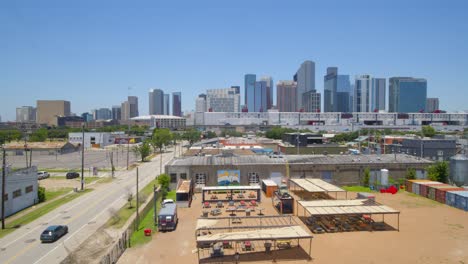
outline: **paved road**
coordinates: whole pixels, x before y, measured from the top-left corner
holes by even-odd
[[[95,186],[93,191],[78,198],[73,201],[58,208],[29,224],[21,227],[14,232],[0,239],[0,263],[8,264],[15,263],[58,263],[68,255],[68,251],[72,251],[75,249],[110,218],[109,208],[119,208],[126,203],[126,195],[129,189],[135,191],[136,179],[135,181],[136,169],[129,171],[121,171],[116,174],[117,179],[110,183],[99,186]],[[46,244],[42,244],[39,239],[40,234],[47,226],[54,224],[65,224],[69,226],[69,233],[54,243]],[[139,167],[139,171],[140,181],[139,186],[144,186],[157,175],[159,175],[159,166],[160,164],[159,155],[150,162],[144,164]],[[163,154],[163,166],[173,158],[173,152]]]

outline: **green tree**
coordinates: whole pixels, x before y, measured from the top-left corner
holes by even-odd
[[[296,130],[290,128],[274,127],[273,127],[265,133],[265,135],[267,138],[274,139],[282,139],[282,138],[285,133],[289,133],[296,132]]]
[[[134,147],[133,150],[135,154],[136,155],[141,158],[141,162],[144,162],[147,157],[151,154],[151,147],[148,141],[146,141],[141,144]]]
[[[422,133],[424,137],[432,137],[434,136],[436,132],[434,128],[431,126],[422,126]]]
[[[40,128],[32,133],[30,137],[30,141],[33,142],[44,142],[48,137],[48,130],[44,128]]]
[[[44,187],[39,186],[38,189],[38,197],[39,203],[44,202],[46,199],[45,193],[46,191]]]
[[[162,166],[163,150],[164,146],[166,146],[170,144],[173,138],[173,134],[171,133],[169,129],[165,128],[161,129],[162,128],[155,128],[153,132],[151,143],[154,149],[158,149],[160,153],[160,172],[162,172]]]
[[[211,131],[206,131],[208,132],[204,133],[204,138],[209,139],[218,137],[217,136],[217,134],[215,132]]]
[[[195,129],[190,129],[184,132],[186,133],[183,134],[183,138],[188,141],[189,141],[189,146],[192,146],[195,142],[199,141],[201,136],[201,132]]]
[[[416,170],[414,168],[410,168],[409,170],[408,168],[406,175],[406,179],[410,180],[412,179],[416,179]]]
[[[440,161],[428,167],[427,171],[428,173],[428,177],[430,180],[437,181],[444,183],[446,183],[448,179],[449,171],[448,163],[443,161]]]
[[[166,190],[168,190],[169,189],[170,181],[171,180],[169,175],[165,174],[160,174],[158,177],[157,181],[158,183],[161,187],[161,189]]]
[[[363,184],[365,187],[369,187],[370,175],[370,168],[368,167],[366,167],[364,171],[364,175]]]

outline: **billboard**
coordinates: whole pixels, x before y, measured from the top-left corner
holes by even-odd
[[[220,186],[239,185],[240,183],[240,170],[218,170],[217,173],[218,185]]]

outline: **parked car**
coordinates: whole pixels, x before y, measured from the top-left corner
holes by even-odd
[[[68,233],[68,226],[64,225],[54,225],[46,228],[42,233],[40,237],[41,242],[54,242],[63,236]]]
[[[38,180],[41,180],[49,177],[50,176],[48,172],[44,171],[39,171],[37,172],[38,178]]]
[[[77,172],[68,172],[66,175],[66,179],[72,179],[77,178],[81,175]]]
[[[173,205],[174,201],[173,199],[164,199],[162,203],[162,205],[163,205],[167,204],[172,203]]]
[[[158,216],[158,230],[160,231],[175,230],[178,222],[177,209],[177,207],[175,203],[167,203],[169,204],[164,204],[162,208],[160,210]]]

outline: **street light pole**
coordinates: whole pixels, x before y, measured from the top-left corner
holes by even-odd
[[[85,141],[85,136],[84,129],[85,125],[83,122],[82,127],[82,149],[81,170],[81,191],[85,190],[84,189],[84,151],[85,145],[84,147]]]
[[[6,152],[4,146],[2,146],[3,157],[2,168],[2,184],[1,203],[1,209],[2,225],[2,229],[5,229],[5,205],[4,207],[5,201],[5,177],[6,171],[5,173],[6,167]]]

